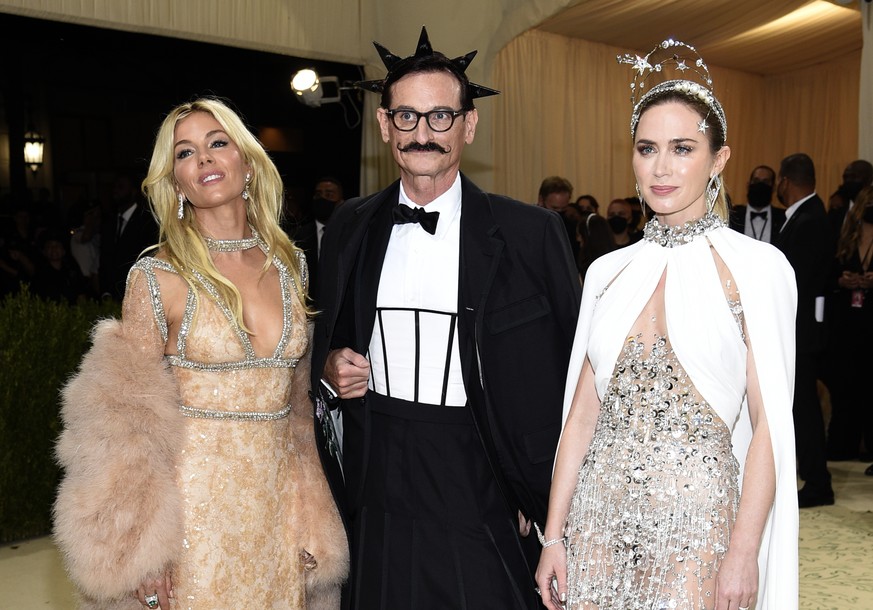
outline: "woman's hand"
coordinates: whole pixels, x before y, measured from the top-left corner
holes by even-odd
[[[733,552],[729,549],[723,560],[719,569],[716,581],[716,603],[715,610],[735,610],[752,608],[756,602],[758,590],[758,566],[756,554],[748,553]]]
[[[567,550],[563,544],[556,544],[543,549],[540,558],[535,577],[543,604],[547,608],[551,610],[564,610],[567,596],[567,577],[566,556]],[[557,592],[552,587],[553,579],[556,580]]]
[[[845,270],[838,279],[838,284],[841,288],[848,289],[855,289],[859,288],[859,284],[861,277],[859,274]]]
[[[169,570],[156,577],[151,577],[144,580],[138,588],[134,595],[143,606],[152,610],[170,610],[170,600],[174,598],[171,575]],[[154,600],[155,594],[157,597],[157,605],[155,605]],[[148,605],[150,600],[153,605]]]

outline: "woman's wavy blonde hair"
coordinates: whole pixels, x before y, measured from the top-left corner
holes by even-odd
[[[267,272],[274,257],[286,265],[294,282],[296,292],[308,315],[313,313],[309,307],[297,248],[279,226],[283,207],[284,190],[279,172],[256,137],[247,129],[241,118],[222,101],[214,98],[202,98],[180,105],[171,110],[158,130],[147,176],[141,186],[159,223],[159,248],[197,295],[197,278],[193,272],[198,272],[215,286],[221,299],[226,303],[240,327],[248,332],[243,323],[241,295],[235,285],[220,273],[214,265],[193,213],[186,207],[183,218],[178,218],[178,203],[174,171],[174,135],[176,124],[196,111],[207,113],[217,121],[240,150],[243,159],[252,169],[252,178],[248,186],[249,196],[246,207],[248,221],[258,232],[268,248],[267,256],[262,272]]]

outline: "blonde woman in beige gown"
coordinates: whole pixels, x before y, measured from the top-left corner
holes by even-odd
[[[161,242],[155,255],[140,258],[129,275],[121,322],[103,321],[94,332],[94,346],[64,393],[64,431],[57,451],[67,471],[56,507],[56,535],[85,607],[170,609],[245,608],[339,608],[340,588],[347,571],[347,540],[315,449],[312,411],[307,397],[310,341],[304,257],[277,226],[282,197],[281,182],[275,167],[235,113],[217,100],[204,99],[173,109],[159,131],[145,188],[161,226]]]

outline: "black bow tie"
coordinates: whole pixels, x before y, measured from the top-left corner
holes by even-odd
[[[767,219],[768,213],[767,211],[761,211],[759,212],[751,212],[751,219],[759,218],[763,218],[765,220]]]
[[[436,230],[439,214],[439,212],[427,212],[422,208],[412,208],[403,204],[398,204],[393,209],[392,215],[394,224],[418,223],[426,231],[433,236]]]

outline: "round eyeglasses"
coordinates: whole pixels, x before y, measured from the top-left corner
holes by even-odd
[[[420,112],[408,109],[394,109],[385,111],[387,115],[391,117],[393,123],[396,128],[401,131],[407,132],[415,130],[418,125],[421,118],[424,117],[429,128],[436,132],[445,132],[452,128],[456,117],[466,114],[465,110],[456,111],[452,110],[434,110],[426,112]]]

